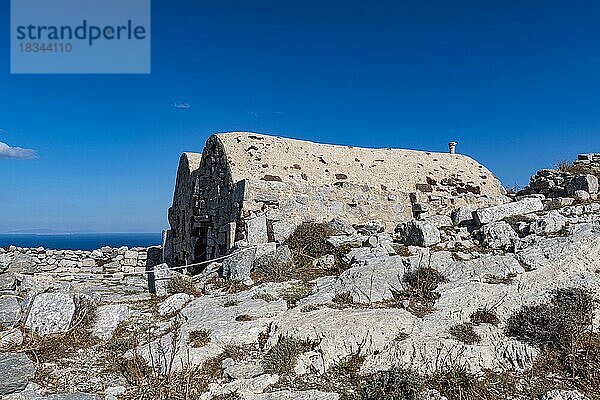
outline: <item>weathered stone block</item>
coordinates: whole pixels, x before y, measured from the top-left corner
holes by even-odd
[[[36,368],[33,362],[23,353],[0,353],[0,396],[4,396],[25,389],[29,381],[33,379],[36,371]]]
[[[36,295],[26,320],[25,327],[40,335],[46,335],[66,332],[69,328],[75,312],[75,303],[71,294],[61,293],[43,293]]]
[[[517,215],[522,215],[543,210],[543,206],[542,201],[538,198],[527,198],[519,201],[510,203],[476,210],[473,214],[476,222],[479,224],[484,224],[499,221],[505,218]]]
[[[415,220],[399,224],[396,228],[397,238],[404,244],[425,247],[429,247],[439,243],[441,241],[440,232],[434,224],[428,221],[420,221]]]

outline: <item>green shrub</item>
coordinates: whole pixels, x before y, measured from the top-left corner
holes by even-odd
[[[300,300],[311,295],[312,293],[313,285],[306,283],[300,283],[294,285],[283,292],[281,296],[287,303],[289,308],[295,307]]]
[[[276,301],[277,299],[276,297],[266,292],[261,292],[253,295],[252,298],[253,299],[257,300],[258,299],[268,302]]]

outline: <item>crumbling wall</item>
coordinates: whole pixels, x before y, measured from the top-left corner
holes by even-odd
[[[178,265],[184,264],[193,257],[194,245],[192,234],[195,210],[198,205],[198,195],[197,174],[201,161],[201,155],[196,153],[183,153],[179,162],[173,200],[173,204],[168,211],[168,218],[171,229],[164,234],[163,241],[163,257]]]

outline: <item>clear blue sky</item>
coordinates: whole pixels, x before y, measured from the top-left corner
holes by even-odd
[[[409,148],[446,151],[448,140],[458,140],[458,150],[486,164],[507,185],[527,185],[529,175],[558,161],[575,157],[579,152],[600,151],[600,4],[596,1],[388,1],[228,1],[154,0],[152,14],[152,75],[9,75],[9,29],[2,29],[0,45],[0,143],[37,151],[37,159],[27,159],[27,153],[14,149],[12,159],[0,159],[0,232],[38,228],[64,231],[155,232],[167,227],[166,211],[171,202],[178,157],[182,151],[201,151],[208,134],[220,131],[246,130],[325,142],[361,146]],[[0,7],[0,26],[9,26],[8,0]],[[173,107],[173,103],[188,103],[187,109]]]

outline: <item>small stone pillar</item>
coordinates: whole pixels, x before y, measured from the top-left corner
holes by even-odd
[[[452,141],[448,143],[449,149],[449,153],[451,154],[455,154],[456,146],[457,146],[457,142]]]

